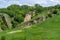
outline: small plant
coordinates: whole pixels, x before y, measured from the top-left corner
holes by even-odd
[[[52,14],[48,14],[48,17],[52,17]]]
[[[54,9],[53,14],[57,14],[57,10],[55,10]]]
[[[2,35],[1,40],[5,40],[5,36],[3,36]]]

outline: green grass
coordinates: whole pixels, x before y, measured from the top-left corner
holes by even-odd
[[[1,32],[0,35],[0,40],[3,35],[6,39],[7,40],[60,40],[60,15],[57,16],[55,16],[49,19],[48,19],[45,21],[41,23],[36,24],[31,26],[31,28],[29,28],[25,29],[27,28],[23,29],[24,31],[19,33],[9,34],[5,34],[8,32]]]
[[[33,17],[31,21],[32,21],[43,16],[47,16],[48,13],[45,11],[43,12],[37,14],[37,15]]]

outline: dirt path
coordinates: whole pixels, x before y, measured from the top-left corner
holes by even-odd
[[[7,34],[15,34],[13,33],[23,32],[23,30],[17,30],[15,31],[7,32]],[[26,28],[30,28],[32,26],[27,26],[29,27],[24,27]]]
[[[7,32],[7,34],[11,34],[21,32],[24,30],[17,30],[15,31]]]

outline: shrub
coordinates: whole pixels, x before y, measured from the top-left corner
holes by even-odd
[[[6,40],[5,36],[3,36],[2,35],[1,40]]]

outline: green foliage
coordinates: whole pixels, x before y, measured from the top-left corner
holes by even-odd
[[[18,14],[18,16],[17,14],[14,20],[20,23],[21,21],[22,23],[24,19],[22,15]]]
[[[7,28],[5,24],[3,22],[1,17],[0,19],[0,27],[2,30],[6,30]]]
[[[22,4],[21,9],[28,10],[28,5],[23,5]]]
[[[59,11],[60,11],[60,5],[56,5],[56,6],[50,6],[50,7],[42,7],[42,6],[40,6],[39,4],[36,4],[34,6],[22,5],[21,6],[16,4],[13,4],[9,6],[7,8],[0,8],[0,13],[3,13],[3,14],[5,13],[8,14],[11,17],[12,25],[13,27],[16,27],[16,26],[24,21],[25,16],[27,13],[29,13],[29,12],[34,12],[35,11],[35,16],[34,17],[32,17],[33,20],[33,18],[35,19],[43,15],[47,15],[48,14],[48,17],[52,17],[52,14],[57,14],[60,13]],[[4,29],[5,27],[4,28],[5,24],[4,23],[2,23],[2,21],[0,20],[1,22],[0,22],[0,25],[4,25],[2,28]],[[47,13],[50,11],[50,14]],[[58,10],[57,10],[58,9]],[[1,18],[0,18],[1,19]]]
[[[38,4],[35,4],[35,9],[37,13],[41,13],[43,11],[43,7]]]
[[[58,4],[53,8],[58,9],[60,9],[60,5]]]
[[[3,36],[2,35],[1,40],[5,40],[5,36]]]
[[[19,22],[13,21],[11,22],[13,27],[11,28],[15,28],[18,23]]]
[[[0,13],[6,13],[8,10],[6,8],[2,8],[1,10],[0,8]]]

